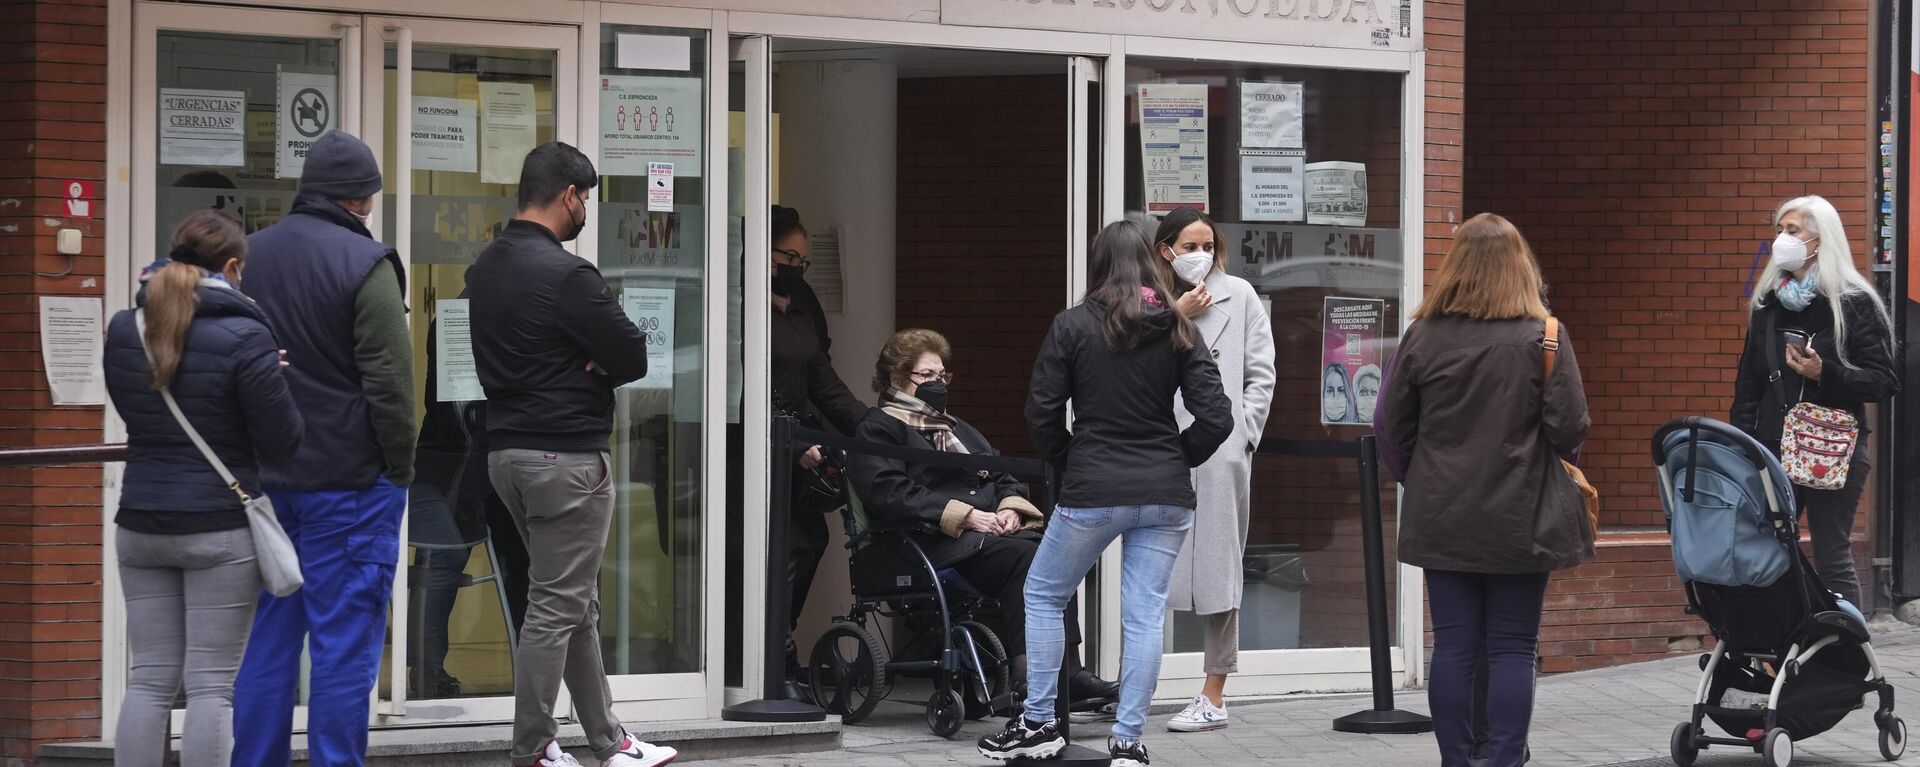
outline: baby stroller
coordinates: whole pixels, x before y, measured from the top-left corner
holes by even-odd
[[[1746,748],[1762,754],[1769,766],[1786,767],[1792,760],[1793,743],[1834,728],[1871,693],[1877,693],[1876,723],[1882,757],[1893,762],[1904,753],[1906,727],[1894,710],[1894,688],[1883,678],[1861,611],[1829,592],[1800,550],[1794,491],[1777,459],[1755,439],[1726,423],[1690,416],[1661,427],[1651,441],[1672,541],[1673,558],[1688,599],[1688,612],[1704,618],[1717,642],[1711,652],[1701,657],[1702,674],[1690,720],[1677,725],[1671,739],[1671,756],[1679,767],[1691,767],[1702,749],[1714,745]],[[1709,719],[1732,737],[1710,737],[1702,724]]]

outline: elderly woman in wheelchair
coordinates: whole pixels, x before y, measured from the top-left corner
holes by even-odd
[[[959,729],[959,717],[981,718],[1002,704],[1018,704],[1025,685],[1024,585],[1047,518],[1028,498],[1028,486],[1010,474],[919,464],[890,457],[855,454],[848,460],[854,498],[847,513],[854,597],[853,613],[830,629],[813,654],[817,699],[852,723],[864,717],[888,691],[887,676],[905,671],[933,671],[937,687],[927,713],[930,728],[946,737]],[[948,412],[951,347],[945,338],[932,330],[899,330],[881,349],[873,382],[881,404],[858,426],[857,439],[905,448],[987,456],[998,455],[979,431]],[[910,659],[915,644],[938,661],[887,660],[887,651],[866,627],[867,616],[904,614],[906,623],[939,630],[901,644],[894,652]],[[1095,709],[1117,694],[1117,686],[1082,670],[1072,681],[1072,697]],[[873,657],[832,667],[847,655],[840,645]],[[1077,653],[1080,639],[1073,621],[1068,622],[1069,653]]]

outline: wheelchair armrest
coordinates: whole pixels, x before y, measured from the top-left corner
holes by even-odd
[[[869,519],[868,533],[926,533],[931,534],[941,532],[938,527],[918,520],[902,521],[877,520]]]

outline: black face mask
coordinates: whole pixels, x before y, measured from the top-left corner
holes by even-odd
[[[585,204],[582,200],[578,221],[574,220],[573,209],[568,207],[569,218],[571,225],[570,231],[558,237],[563,242],[573,241],[583,232],[587,222]]]
[[[789,297],[799,290],[805,283],[804,279],[805,267],[790,265],[775,265],[771,286],[772,291],[776,296]]]
[[[949,395],[947,382],[934,380],[917,386],[915,397],[937,412],[947,412]]]

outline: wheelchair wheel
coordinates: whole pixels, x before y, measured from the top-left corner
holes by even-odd
[[[890,679],[887,671],[888,657],[885,647],[865,628],[853,622],[844,621],[833,624],[820,638],[812,651],[810,666],[812,689],[816,704],[831,713],[839,715],[845,724],[856,724],[868,716],[890,691]]]
[[[926,706],[926,721],[931,731],[939,737],[949,739],[959,732],[964,722],[964,707],[957,692],[947,689],[935,689]]]
[[[1008,691],[1010,670],[1007,652],[997,634],[980,622],[966,621],[959,625],[970,636],[981,667],[967,669],[962,673],[964,683],[955,687],[960,690],[967,720],[979,720],[992,716],[994,699]],[[966,655],[962,657],[970,667],[973,663],[973,655]]]

